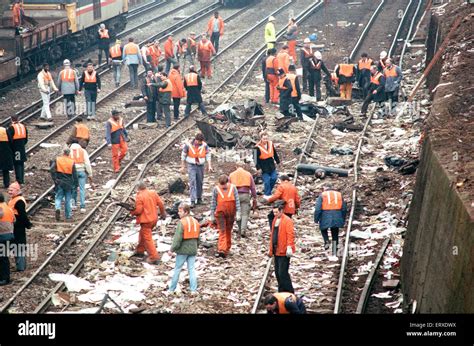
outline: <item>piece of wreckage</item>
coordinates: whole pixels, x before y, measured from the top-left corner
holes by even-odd
[[[251,126],[259,125],[258,122],[264,119],[263,107],[254,100],[250,99],[242,103],[224,104],[216,108],[212,114],[207,118],[196,119],[197,126],[204,136],[208,145],[212,147],[217,147],[228,148],[232,147],[249,148],[254,146],[257,142],[250,136],[244,136],[237,130],[239,124],[243,124]]]

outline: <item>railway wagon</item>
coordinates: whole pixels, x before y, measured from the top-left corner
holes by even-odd
[[[24,5],[25,20],[20,28],[15,28],[13,24],[11,6],[9,11],[5,11],[1,19],[0,36],[0,85],[4,84],[10,80],[23,76],[40,68],[41,64],[45,62],[52,63],[66,57],[74,55],[88,48],[97,41],[98,24],[105,23],[112,38],[126,27],[126,14],[128,10],[128,0],[80,0],[76,2],[68,0],[25,0]]]

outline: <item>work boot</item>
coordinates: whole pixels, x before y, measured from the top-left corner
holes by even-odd
[[[61,211],[58,209],[56,209],[55,213],[55,217],[56,221],[60,221],[60,219]]]
[[[202,198],[198,198],[196,204],[198,205],[202,205],[203,203],[203,202]]]
[[[246,231],[244,230],[242,230],[241,235],[242,238],[246,238]]]
[[[145,256],[145,253],[134,252],[130,257],[132,257],[145,258],[146,254]]]
[[[191,201],[190,206],[192,208],[194,208],[196,205],[195,201]]]
[[[337,241],[332,241],[332,255],[335,257],[337,257],[337,245],[338,245]]]
[[[148,259],[145,261],[149,264],[154,265],[159,265],[161,264],[161,260],[160,259],[152,260]]]
[[[330,246],[329,242],[326,242],[325,240],[324,246],[324,250],[328,250]]]
[[[10,282],[9,280],[1,280],[0,282],[0,286],[8,285]]]

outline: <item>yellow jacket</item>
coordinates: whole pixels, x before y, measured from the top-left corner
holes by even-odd
[[[265,27],[265,42],[268,43],[272,42],[276,42],[276,36],[275,27],[273,23],[274,22],[268,22]]]

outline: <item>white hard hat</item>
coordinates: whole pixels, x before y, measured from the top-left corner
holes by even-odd
[[[311,42],[309,38],[305,38],[303,42],[306,43],[310,43]]]
[[[103,29],[105,29],[105,24],[101,23],[103,24],[100,24],[100,28]]]
[[[322,55],[320,51],[316,51],[314,54],[314,57],[319,60],[323,59],[322,58]]]
[[[380,59],[382,59],[386,58],[388,54],[387,53],[386,51],[382,51],[380,54]]]
[[[270,16],[268,20],[269,21],[275,21],[276,20],[274,16]]]
[[[63,65],[67,66],[70,65],[71,65],[70,60],[66,59],[63,61]]]

